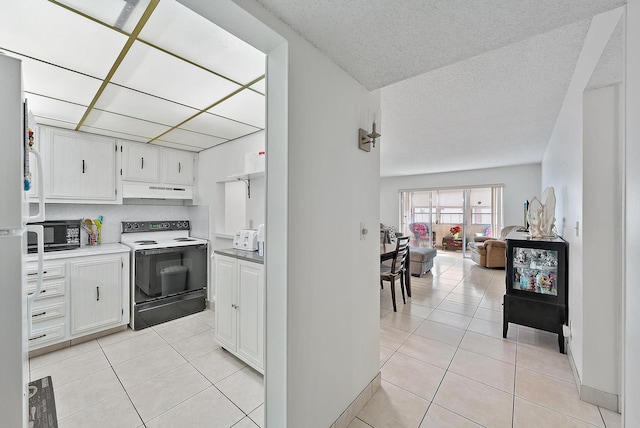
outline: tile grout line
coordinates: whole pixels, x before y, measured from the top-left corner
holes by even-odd
[[[120,378],[116,372],[114,367],[104,351],[104,349],[98,341],[98,344],[105,357],[109,363],[109,365],[114,374],[114,375],[120,384],[122,388],[128,399],[139,418],[142,422],[144,427],[146,428],[146,423],[140,414],[132,399],[127,390],[124,386]]]

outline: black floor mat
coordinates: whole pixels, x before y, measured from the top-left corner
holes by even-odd
[[[53,387],[51,377],[48,376],[29,383],[29,407],[28,411],[29,417],[29,428],[58,428]]]

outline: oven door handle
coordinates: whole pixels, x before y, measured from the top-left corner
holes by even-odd
[[[180,246],[176,246],[161,248],[148,249],[144,249],[136,250],[136,254],[142,255],[142,256],[162,254],[171,254],[182,253],[188,250],[207,250],[207,244],[200,244],[198,245]]]

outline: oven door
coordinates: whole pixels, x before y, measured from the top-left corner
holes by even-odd
[[[136,304],[205,289],[207,281],[207,244],[135,250],[134,284],[133,295]]]

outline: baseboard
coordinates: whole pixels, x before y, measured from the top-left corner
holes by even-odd
[[[580,377],[577,370],[569,343],[566,347],[571,368],[573,373],[576,386],[581,400],[607,409],[616,412],[620,413],[619,404],[619,399],[618,395],[605,392],[582,384]]]
[[[381,374],[379,371],[376,376],[363,390],[358,396],[329,428],[347,428],[357,415],[378,390],[381,386]]]

